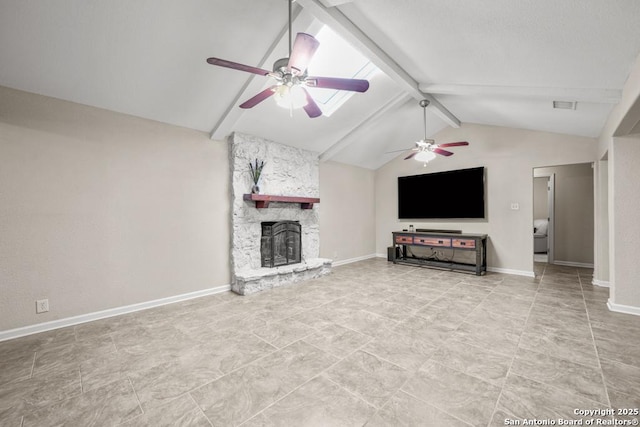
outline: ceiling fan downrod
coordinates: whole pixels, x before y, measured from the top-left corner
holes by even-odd
[[[290,59],[292,52],[292,8],[293,0],[288,0],[288,56]]]
[[[423,109],[423,117],[424,137],[423,141],[425,141],[426,143],[427,137],[427,132],[426,113],[426,109],[430,103],[430,101],[425,99],[424,99],[419,102],[419,104]]]

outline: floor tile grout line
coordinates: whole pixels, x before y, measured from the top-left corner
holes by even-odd
[[[213,427],[213,424],[202,408],[197,402],[191,393],[191,391],[184,393],[187,394],[191,400],[196,406],[200,412],[205,418],[209,424]]]
[[[532,352],[541,355],[547,356],[553,359],[557,359],[558,360],[567,362],[587,368],[592,369],[601,370],[598,362],[598,366],[590,365],[580,361],[573,360],[555,355],[551,355],[537,350],[538,349],[522,348],[524,350],[528,352]],[[571,341],[580,342],[579,340],[575,340],[563,339],[565,341]],[[596,353],[596,360],[600,360],[599,359]]]
[[[581,395],[577,394],[573,391],[569,391],[552,384],[549,384],[536,379],[531,378],[524,374],[515,373],[512,375],[515,375],[536,383],[550,388],[560,392],[564,394],[569,394],[575,397],[592,402],[595,405],[599,405],[606,404],[606,402],[600,402],[591,398]]]
[[[116,352],[123,350],[119,348],[116,341],[113,337],[113,332],[110,332],[105,335],[108,335],[110,337],[113,343],[116,350]]]
[[[261,360],[266,358],[273,354],[286,348],[302,340],[302,338],[286,346],[281,348],[277,348],[245,364],[239,366],[228,372],[219,371],[223,374],[222,375],[212,380],[191,389],[187,392],[190,393],[196,391],[222,378],[254,364]]]
[[[475,348],[492,354],[501,357],[508,358],[511,356],[504,353],[500,353],[493,350],[482,347],[476,344],[464,342],[454,337],[450,337],[445,341],[446,343],[453,342],[465,345],[466,346]],[[437,363],[464,374],[473,378],[475,378],[494,385],[498,386],[499,385],[477,376],[460,370],[454,367],[449,366],[437,361],[432,362]],[[436,353],[443,346],[439,346],[434,353]],[[431,357],[425,364],[431,360]]]
[[[36,359],[37,352],[34,351],[33,355],[33,359],[31,368],[30,372],[29,379],[32,379],[33,377],[35,367]]]
[[[82,372],[80,364],[78,364],[78,368],[77,366],[80,383],[80,388],[81,394],[87,393],[86,392],[84,389],[84,385]]]
[[[328,379],[327,380],[358,400],[359,401],[377,410],[374,412],[377,413],[377,412],[380,408],[376,406],[376,405],[369,402],[361,396],[350,390],[337,382],[331,378],[327,376],[322,377],[326,379]],[[317,375],[316,377],[319,377],[327,371],[325,369],[325,371]]]
[[[580,286],[581,284],[582,299],[585,309],[587,318],[587,322],[591,336],[592,343],[595,351],[598,363],[598,366],[602,381],[607,401],[606,403],[611,407],[611,401],[608,388],[602,367],[601,359],[597,345],[591,322],[591,319],[589,314],[589,310],[584,297],[584,287],[581,280],[579,276]]]
[[[278,347],[274,344],[256,334],[255,333],[253,329],[252,330],[250,333],[250,335],[252,335],[259,339],[265,343],[273,347],[274,347],[275,351],[279,350],[291,344],[288,344],[282,347]],[[299,340],[294,341],[295,342]]]
[[[403,367],[398,364],[397,363],[375,354],[372,352],[365,349],[361,347],[356,351],[361,351],[364,353],[374,357],[378,359],[391,364],[398,368],[399,368],[405,371],[410,371],[410,369],[408,368]],[[351,354],[355,353],[355,351],[351,353]]]
[[[640,370],[640,366],[634,365],[617,360],[605,356],[601,356],[600,359],[603,360],[607,361],[607,362],[620,365],[634,369]]]
[[[350,331],[358,334],[361,335],[369,337],[373,339],[374,338],[373,336],[357,330],[349,327],[349,326],[339,323],[333,322],[332,323],[337,326],[342,327]],[[332,325],[328,325],[317,331],[319,331],[319,332],[331,326]]]
[[[508,368],[504,381],[497,398],[494,407],[491,417],[487,423],[488,427],[495,416],[495,415],[498,410],[498,406],[505,388],[514,363],[518,353],[523,334],[532,312],[538,295],[538,290],[532,302],[527,315],[520,334],[518,338],[518,342],[515,348],[515,350]],[[543,279],[546,268],[544,268],[540,278],[540,282]]]
[[[132,389],[137,402],[139,407],[142,412],[141,416],[142,415],[146,413],[143,408],[137,392],[135,387],[128,373],[126,376]]]
[[[600,358],[612,364],[619,365],[620,365],[634,369],[640,369],[640,367],[638,366],[632,365],[616,360],[605,357]],[[612,387],[612,390],[626,395],[630,394],[628,391],[624,390],[617,389],[614,387]],[[606,389],[607,391],[607,396],[608,394],[608,386]],[[606,388],[606,383],[605,382],[605,386]]]
[[[242,421],[239,425],[240,426],[244,424],[248,421],[256,417],[277,403],[293,393],[302,387],[316,378],[320,377],[324,373],[338,364],[342,362],[346,358],[340,358],[336,357],[324,350],[312,344],[305,341],[305,343],[315,348],[320,351],[329,355],[336,358],[338,360],[307,380],[284,395],[271,403],[261,410],[252,415],[248,418]],[[374,407],[376,405],[372,405],[363,399],[359,397],[359,400],[363,401],[367,404]],[[351,392],[338,384],[337,385],[341,388],[353,395]],[[351,354],[360,349],[364,345],[355,350]],[[302,341],[304,340],[302,339],[295,342]]]
[[[466,372],[464,372],[458,369],[444,364],[438,361],[432,360],[431,359],[426,361],[425,364],[431,361],[432,363],[440,365],[457,372],[465,375],[493,386],[501,388],[504,383],[501,385],[496,384],[480,377]],[[504,354],[500,354],[498,355],[508,357]],[[495,353],[493,354],[497,354],[499,353]],[[418,369],[421,370],[422,368]]]
[[[431,402],[428,402],[421,398],[401,388],[397,391],[404,393],[409,396],[434,408],[450,416],[455,419],[460,421],[465,424],[470,426],[473,425],[455,415],[450,413],[447,409],[441,407]]]
[[[343,356],[332,353],[328,350],[325,350],[314,344],[303,340],[305,343],[310,345],[318,349],[327,353],[332,356],[336,357],[342,361],[356,352],[361,350],[374,340],[376,338],[369,335],[358,333],[365,337],[369,338],[366,343],[363,344],[357,347]],[[352,332],[356,332],[358,331],[354,331]]]

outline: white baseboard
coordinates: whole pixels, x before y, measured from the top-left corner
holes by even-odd
[[[380,258],[382,258],[387,259],[388,255],[386,254],[381,253],[377,253],[376,252],[375,257]]]
[[[101,319],[120,315],[138,311],[205,296],[225,292],[230,290],[230,285],[216,287],[175,296],[109,309],[100,311],[37,324],[4,331],[0,331],[0,342],[11,339],[33,334],[75,325]]]
[[[604,287],[609,288],[610,286],[610,285],[609,281],[605,281],[593,278],[595,279],[592,280],[592,284],[596,286]]]
[[[556,265],[573,267],[584,268],[594,268],[594,264],[576,262],[568,261],[554,260],[553,264]]]
[[[376,254],[371,254],[363,256],[362,256],[349,259],[332,262],[332,266],[339,266],[369,259],[374,258],[375,258],[379,255]]]
[[[630,306],[618,304],[613,303],[610,299],[609,299],[607,303],[609,310],[616,312],[635,315],[640,316],[640,307]]]
[[[499,273],[515,275],[529,277],[535,277],[535,273],[532,271],[517,270],[494,267],[487,267],[487,271]]]

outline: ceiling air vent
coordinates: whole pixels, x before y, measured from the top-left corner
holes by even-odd
[[[553,101],[553,108],[556,109],[562,109],[575,110],[576,108],[577,102],[575,101]]]

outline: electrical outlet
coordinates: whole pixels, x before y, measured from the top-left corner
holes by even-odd
[[[511,205],[511,210],[519,210],[519,203],[515,202],[512,202]]]
[[[37,314],[44,313],[49,311],[49,303],[48,299],[43,299],[41,300],[37,300],[36,303],[36,312]]]

